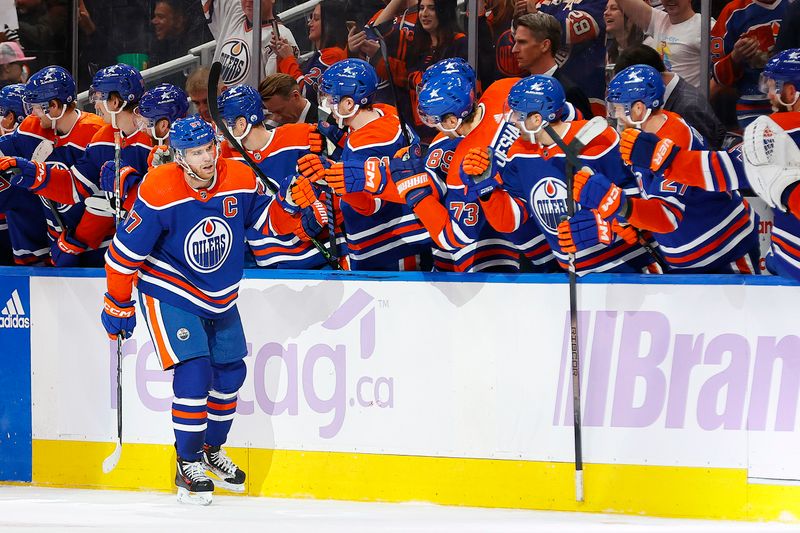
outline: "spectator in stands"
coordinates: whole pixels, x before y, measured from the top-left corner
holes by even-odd
[[[278,71],[292,76],[297,82],[307,98],[316,101],[316,91],[319,78],[330,65],[347,57],[347,51],[348,31],[346,25],[346,4],[340,0],[325,0],[317,4],[308,19],[308,37],[315,50],[314,54],[301,67],[298,63],[292,47],[286,39],[279,39],[274,36],[272,44],[278,58]]]
[[[318,113],[317,106],[302,95],[297,81],[288,74],[276,73],[264,78],[260,83],[258,89],[262,99],[262,103],[267,112],[267,120],[277,126],[296,123],[318,123]]]
[[[781,51],[793,48],[800,48],[800,2],[795,1],[790,3],[786,9],[773,52],[775,54]]]
[[[484,14],[479,18],[479,43],[485,45],[483,50],[478,50],[481,54],[478,62],[479,76],[484,87],[488,87],[492,81],[505,77],[517,77],[522,74],[512,52],[514,43],[513,36],[512,22],[518,8],[513,0],[487,0]],[[487,76],[484,72],[485,65],[491,65],[491,75]],[[525,6],[518,9],[524,14]],[[490,56],[484,56],[485,52],[490,52]]]
[[[607,46],[606,63],[607,69],[613,71],[615,62],[622,51],[629,47],[641,44],[644,40],[644,36],[642,32],[620,9],[616,0],[609,0],[603,15],[606,24]]]
[[[67,0],[15,0],[19,25],[19,41],[23,48],[36,54],[37,60],[31,66],[34,72],[45,66],[53,64],[64,65],[69,65],[68,47],[69,11]]]
[[[150,49],[149,56],[149,65],[154,66],[186,54],[189,49],[211,40],[212,36],[203,22],[199,4],[195,1],[188,5],[185,0],[156,0],[150,22],[155,39]]]
[[[740,0],[728,4],[722,11],[717,21],[711,29],[711,58],[713,65],[712,73],[715,81],[723,86],[735,88],[739,95],[736,105],[737,120],[739,127],[743,129],[760,115],[770,114],[772,110],[767,96],[762,93],[759,87],[759,78],[768,58],[772,55],[776,36],[788,4],[790,0]]]
[[[288,41],[291,46],[299,53],[295,39],[290,29],[283,25],[274,14],[274,0],[260,0],[261,50],[261,64],[254,69],[251,51],[254,9],[254,0],[206,0],[202,2],[206,22],[217,43],[214,60],[224,59],[221,78],[224,85],[232,86],[245,82],[255,85],[263,76],[277,72],[277,57],[271,44],[273,33],[273,22],[277,26],[280,36]],[[242,42],[248,44],[243,47]]]
[[[206,67],[199,67],[192,72],[187,79],[184,91],[188,94],[190,101],[193,105],[196,113],[200,115],[205,121],[211,123],[213,122],[208,107],[208,81],[209,69]]]
[[[692,9],[691,0],[676,0],[663,4],[664,11],[654,8],[649,4],[640,0],[616,0],[619,7],[649,38],[644,43],[653,47],[660,55],[667,70],[675,73],[692,85],[699,88],[700,79],[701,16]]]
[[[0,43],[0,85],[4,86],[12,84],[25,83],[31,73],[30,67],[26,63],[37,58],[34,56],[26,56],[24,52],[18,43],[13,41]]]
[[[457,57],[467,59],[467,36],[460,31],[457,23],[456,0],[418,0],[418,18],[414,31],[414,38],[409,48],[406,64],[408,87],[414,126],[424,142],[429,143],[436,134],[436,129],[424,126],[418,115],[416,88],[422,79],[422,73],[430,66],[444,58]]]
[[[567,76],[559,68],[555,58],[561,41],[561,27],[557,19],[551,15],[540,12],[526,14],[516,19],[514,34],[515,43],[512,50],[515,58],[521,70],[526,73],[552,76],[559,81],[565,92],[566,100],[574,106],[586,118],[593,116],[588,98],[580,88]]]
[[[380,80],[374,102],[396,104],[392,89],[389,85],[389,71],[396,85],[405,89],[407,82],[406,60],[409,48],[414,36],[414,30],[418,17],[418,0],[390,0],[384,9],[377,11],[368,21],[364,28],[355,25],[348,30],[348,49],[350,57],[358,57],[369,61],[375,68]],[[403,90],[399,94],[400,100],[397,104],[407,117],[411,113],[407,93]],[[380,50],[379,33],[383,36],[390,65],[386,65]]]
[[[665,86],[664,96],[665,100],[664,109],[678,114],[691,126],[704,136],[714,150],[722,147],[726,132],[725,128],[715,114],[711,106],[698,89],[688,83],[675,73],[667,71],[657,51],[646,45],[641,44],[627,48],[620,54],[614,67],[614,74],[630,66],[638,64],[650,65],[660,73]]]
[[[593,114],[605,115],[605,70],[606,60],[605,23],[603,15],[606,5],[606,0],[582,0],[580,1],[529,1],[526,5],[528,13],[544,12],[555,17],[561,28],[561,41],[557,47],[559,70],[569,78],[580,81],[581,90],[589,100]]]

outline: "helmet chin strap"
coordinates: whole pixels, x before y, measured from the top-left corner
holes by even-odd
[[[626,113],[625,117],[626,121],[636,129],[643,130],[643,125],[650,117],[653,109],[648,108],[645,113],[643,118],[638,121],[633,120],[630,113]]]
[[[435,125],[437,129],[443,133],[450,135],[453,135],[457,137],[463,137],[457,133],[458,128],[462,125],[464,119],[458,118],[455,126],[451,129],[444,128],[440,122]]]
[[[778,102],[790,110],[797,102],[800,97],[800,91],[796,91],[795,96],[792,102],[790,103],[785,103],[782,98],[780,94],[779,92],[778,94]]]
[[[48,118],[50,118],[51,124],[51,128],[53,131],[57,131],[56,125],[57,121],[61,119],[65,114],[67,109],[66,105],[62,104],[62,110],[60,114],[56,117],[52,117],[48,112],[45,113]]]
[[[242,140],[247,137],[247,136],[250,132],[252,128],[252,124],[248,122],[246,127],[241,135],[233,135],[233,136],[240,144],[244,141]],[[230,127],[231,132],[232,134],[232,127]]]
[[[109,102],[106,100],[102,100],[102,104],[106,112],[111,115],[111,124],[113,129],[120,129],[117,124],[117,115],[122,112],[122,111],[126,106],[128,102],[123,102],[122,106],[116,111],[112,111],[109,109],[107,103]]]
[[[152,138],[156,140],[158,144],[158,145],[162,145],[166,144],[165,140],[168,138],[169,134],[166,135],[162,137],[157,135],[155,126],[152,126],[148,127],[148,132]]]
[[[337,124],[339,128],[345,128],[344,121],[345,120],[352,117],[357,113],[360,108],[360,104],[354,104],[353,110],[350,114],[346,115],[341,115],[339,112],[339,106],[338,102],[332,110],[333,115],[337,118]]]

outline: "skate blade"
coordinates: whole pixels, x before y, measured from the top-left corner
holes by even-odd
[[[177,493],[177,502],[195,505],[201,505],[205,506],[211,504],[213,493],[211,492],[191,492],[184,488],[178,486]]]
[[[246,490],[244,484],[234,484],[226,482],[222,480],[215,479],[214,482],[215,488],[221,488],[231,492],[242,493]]]

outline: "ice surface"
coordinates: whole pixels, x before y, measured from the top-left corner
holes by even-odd
[[[209,508],[177,504],[175,494],[47,488],[0,484],[0,531],[114,531],[149,532],[153,531],[242,533],[250,531],[285,533],[390,533],[394,532],[413,533],[515,533],[682,532],[779,532],[800,531],[800,524],[764,523],[663,519],[633,516],[454,507],[415,503],[368,503],[322,500],[298,500],[215,495],[214,503]]]

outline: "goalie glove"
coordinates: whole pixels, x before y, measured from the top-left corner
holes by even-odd
[[[558,226],[558,245],[564,253],[573,254],[600,244],[609,245],[613,240],[613,235],[611,225],[608,221],[604,220],[596,210],[582,209],[572,217],[561,222]]]
[[[628,128],[621,133],[620,140],[620,152],[623,160],[626,164],[649,169],[655,173],[663,173],[670,165],[680,149],[672,140],[667,138],[661,139],[657,135],[632,128]]]
[[[786,211],[787,205],[784,199],[784,193],[800,180],[800,150],[790,136],[774,120],[762,115],[746,127],[744,134],[742,148],[742,157],[748,181],[753,191],[771,207]]]
[[[597,210],[601,217],[605,219],[611,218],[619,212],[622,207],[626,205],[627,199],[626,195],[620,187],[614,184],[602,174],[593,174],[588,167],[584,167],[574,175],[573,196],[584,208]]]

